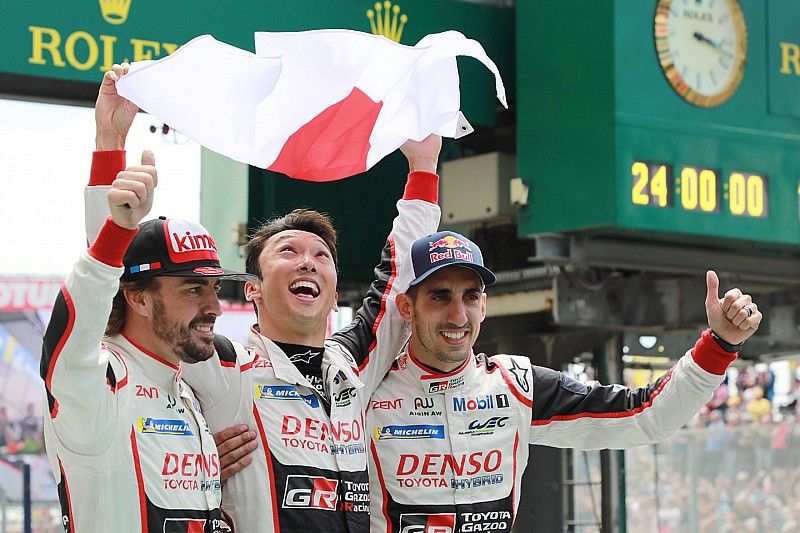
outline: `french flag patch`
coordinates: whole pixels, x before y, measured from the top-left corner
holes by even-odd
[[[143,264],[130,267],[130,273],[133,274],[137,273],[151,270],[155,270],[161,268],[161,262],[154,262],[156,263]]]

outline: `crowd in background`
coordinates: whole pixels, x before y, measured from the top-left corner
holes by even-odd
[[[42,453],[44,449],[41,414],[38,413],[34,403],[29,403],[26,407],[24,415],[12,419],[6,406],[0,406],[0,455],[10,455],[28,453]]]
[[[705,407],[684,430],[657,446],[647,446],[626,452],[626,477],[628,481],[627,507],[628,529],[664,533],[689,532],[716,532],[725,533],[759,531],[794,532],[800,530],[800,429],[800,379],[794,376],[789,392],[776,399],[774,374],[765,364],[740,369],[738,375],[722,384]]]
[[[794,377],[788,394],[778,402],[775,393],[775,374],[765,363],[740,369],[735,381],[735,388],[730,385],[730,378],[726,378],[725,382],[716,390],[712,398],[705,407],[691,423],[688,427],[713,427],[724,425],[729,427],[752,423],[772,423],[800,414],[800,378]]]

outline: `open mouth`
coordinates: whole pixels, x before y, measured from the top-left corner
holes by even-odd
[[[196,324],[191,328],[197,332],[204,336],[213,336],[213,328],[214,324],[204,323],[206,324]]]
[[[458,344],[466,338],[468,332],[463,330],[461,331],[441,331],[440,333],[448,343]]]
[[[315,282],[302,280],[292,283],[289,287],[290,292],[295,295],[307,299],[312,299],[317,297],[320,293],[320,288]]]

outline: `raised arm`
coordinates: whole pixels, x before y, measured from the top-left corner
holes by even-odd
[[[434,134],[420,142],[408,140],[401,148],[409,163],[410,170],[403,197],[397,202],[398,214],[393,223],[393,227],[381,254],[380,262],[375,269],[375,278],[353,322],[332,336],[333,340],[346,350],[352,357],[369,395],[388,370],[393,360],[408,340],[409,333],[398,313],[394,302],[396,295],[405,291],[413,278],[410,255],[411,244],[417,239],[436,232],[441,214],[438,205],[438,177],[435,173],[442,139]]]
[[[157,178],[152,153],[144,152],[141,164],[123,171],[107,193],[107,203],[111,216],[107,219],[91,247],[84,251],[65,281],[54,305],[53,312],[44,336],[40,371],[46,387],[49,413],[53,428],[66,446],[82,454],[100,453],[114,436],[116,411],[113,407],[118,389],[124,385],[127,374],[123,361],[100,344],[102,339],[122,272],[122,259],[142,217],[149,211]]]
[[[723,380],[727,368],[736,357],[735,350],[756,331],[763,317],[751,297],[736,289],[729,290],[721,300],[718,296],[719,280],[714,272],[707,272],[706,306],[709,329],[704,331],[697,343],[665,375],[644,388],[631,389],[618,385],[586,385],[553,370],[537,367],[532,368],[534,380],[531,443],[584,449],[623,448],[659,441],[688,422],[708,400]]]
[[[128,70],[129,64],[123,63],[113,65],[112,69],[106,72],[100,87],[95,107],[96,139],[96,150],[93,155],[91,174],[85,193],[85,218],[87,238],[88,242],[93,242],[109,213],[106,195],[110,186],[117,174],[125,168],[125,141],[138,109],[134,104],[117,94],[116,83]]]

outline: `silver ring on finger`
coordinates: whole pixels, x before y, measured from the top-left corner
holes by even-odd
[[[753,311],[749,306],[745,306],[744,308],[747,312],[748,318],[752,316],[753,312]]]

